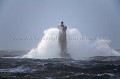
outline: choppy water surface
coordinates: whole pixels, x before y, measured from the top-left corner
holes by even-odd
[[[93,57],[88,59],[82,60],[75,60],[68,58],[63,58],[45,59],[34,59],[10,58],[0,58],[0,79],[119,79],[120,77],[120,57],[116,56],[105,57],[107,56],[102,57],[98,56],[100,57]]]

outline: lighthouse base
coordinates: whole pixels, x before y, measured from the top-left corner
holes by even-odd
[[[70,56],[70,54],[66,53],[60,53],[61,58],[62,57],[66,57],[69,58]]]

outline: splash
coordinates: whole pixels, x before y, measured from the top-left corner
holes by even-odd
[[[74,29],[68,29],[67,32],[67,50],[70,55],[71,58],[76,59],[81,59],[83,57],[101,56],[120,56],[120,53],[119,53],[109,46],[109,45],[111,41],[109,40],[88,40],[80,39],[77,37],[82,37],[82,36],[79,31],[80,30]],[[49,29],[44,31],[44,35],[43,38],[38,45],[37,48],[33,48],[29,53],[23,56],[23,57],[28,58],[42,59],[53,58],[60,58],[60,48],[58,44],[58,40],[59,30],[56,28],[51,28]]]

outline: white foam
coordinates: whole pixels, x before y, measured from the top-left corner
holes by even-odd
[[[81,59],[83,57],[101,56],[120,56],[120,53],[119,53],[109,46],[109,45],[111,41],[109,40],[83,40],[77,39],[79,40],[71,39],[77,37],[82,37],[82,36],[79,31],[80,30],[74,29],[67,29],[67,48],[68,52],[72,58],[77,59]],[[58,39],[57,41],[59,30],[56,28],[51,28],[49,29],[44,31],[44,35],[43,38],[45,38],[41,40],[37,47],[38,48],[33,48],[28,54],[23,56],[23,57],[28,58],[46,59],[47,58],[58,58],[60,57],[59,53],[60,55],[60,49],[58,43]],[[49,39],[51,38],[56,38],[54,39]]]

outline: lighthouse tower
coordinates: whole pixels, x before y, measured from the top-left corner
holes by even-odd
[[[61,52],[60,50],[60,56],[63,57],[69,57],[69,54],[67,52],[67,45],[66,34],[67,26],[64,26],[64,21],[63,23],[62,21],[60,26],[58,26],[59,31],[59,35],[58,39],[60,40],[58,40]]]

